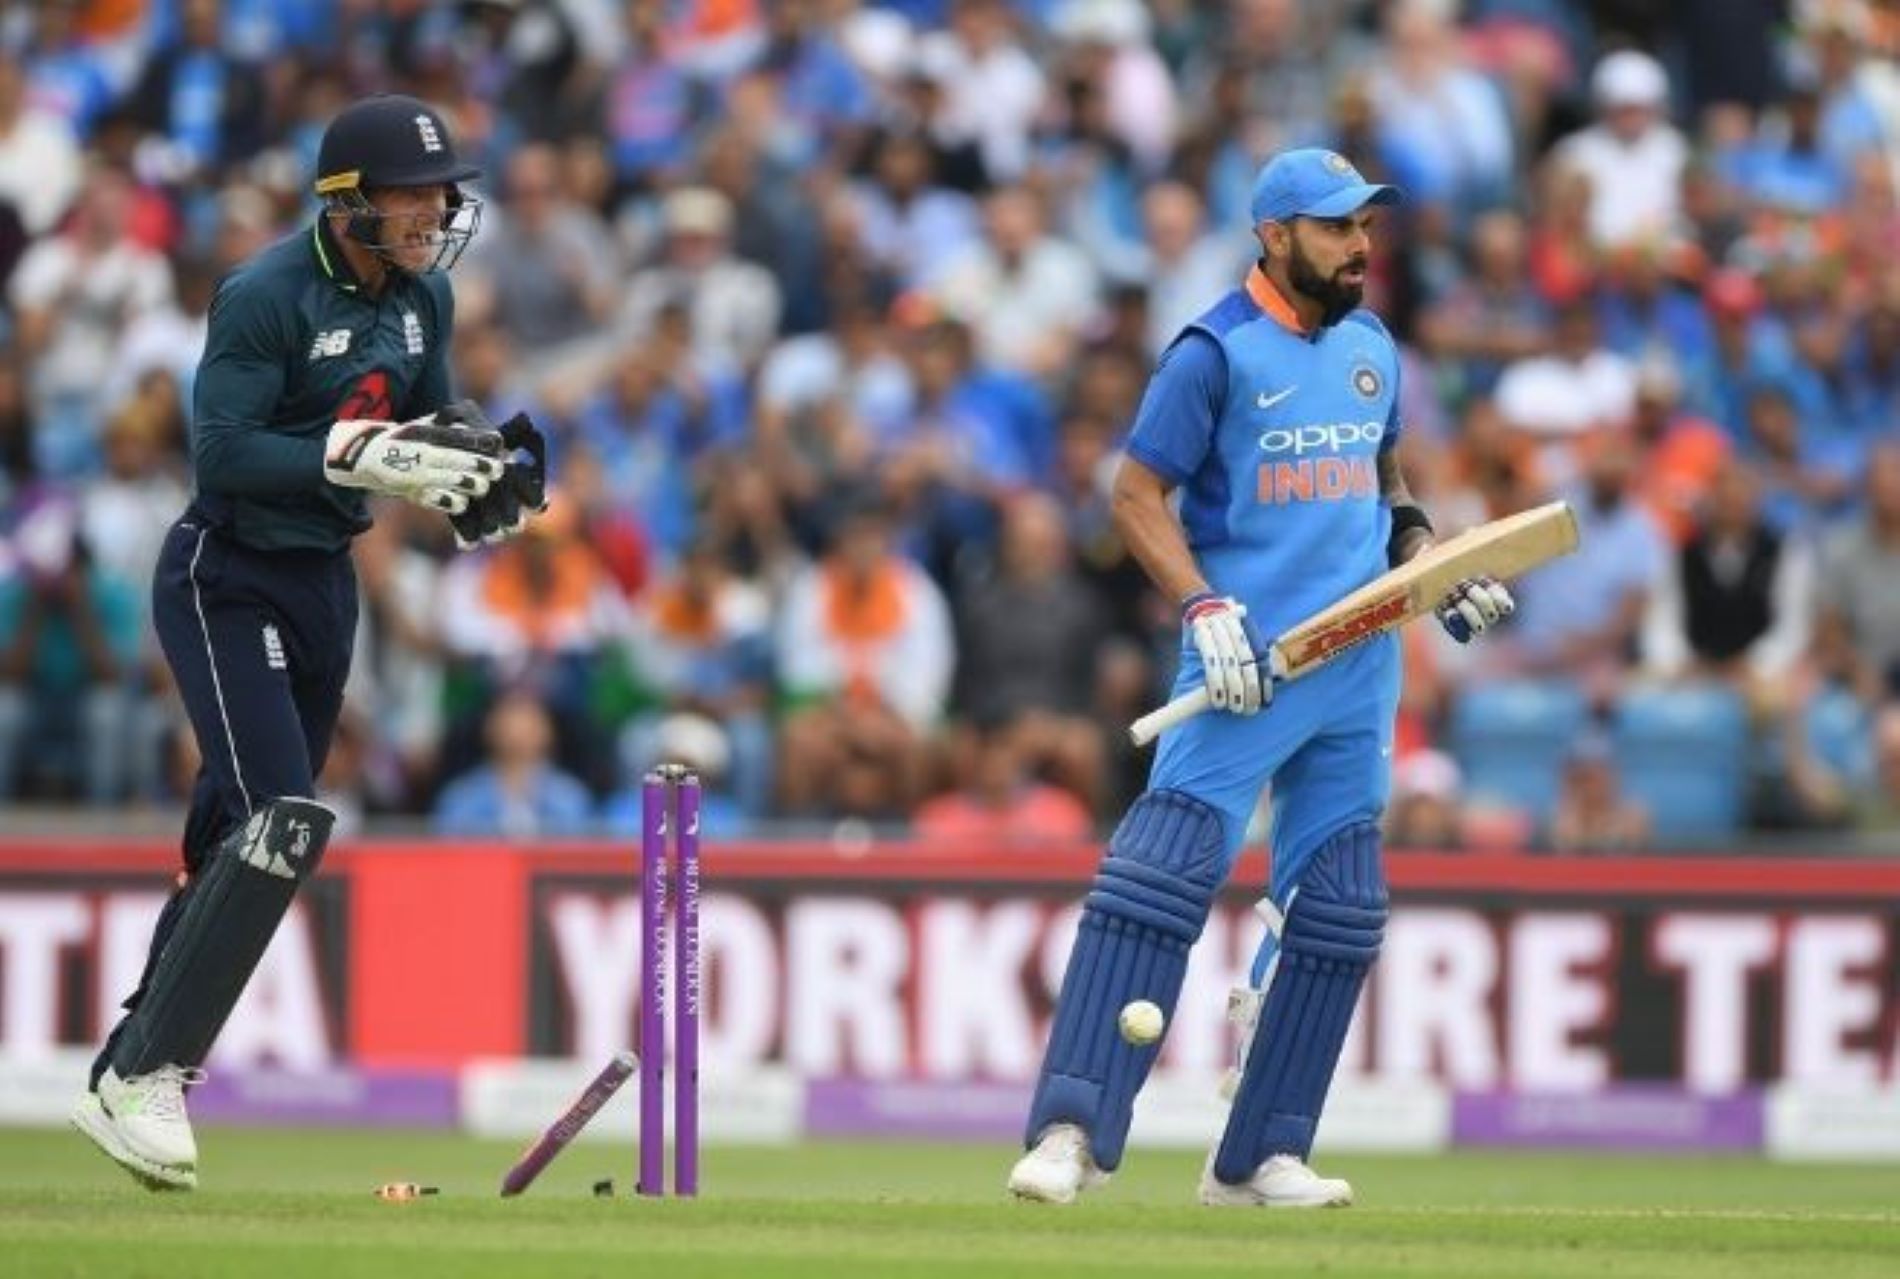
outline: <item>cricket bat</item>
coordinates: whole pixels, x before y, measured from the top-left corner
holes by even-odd
[[[1577,548],[1579,536],[1574,511],[1561,500],[1475,527],[1431,548],[1287,630],[1271,643],[1266,661],[1271,678],[1279,682],[1299,679],[1361,642],[1431,612],[1461,582],[1472,577],[1513,578]],[[1210,708],[1206,687],[1197,687],[1135,721],[1127,731],[1135,746],[1146,745],[1173,727]]]

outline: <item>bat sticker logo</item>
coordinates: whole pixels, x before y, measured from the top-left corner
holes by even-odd
[[[1407,596],[1401,593],[1379,601],[1362,611],[1341,619],[1310,637],[1305,646],[1311,662],[1321,660],[1405,620],[1408,603]]]

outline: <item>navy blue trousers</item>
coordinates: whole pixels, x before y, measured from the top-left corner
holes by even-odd
[[[169,529],[155,572],[152,597],[155,629],[189,717],[202,758],[183,837],[184,880],[161,914],[140,984],[123,1006],[137,1008],[199,870],[212,850],[262,802],[285,796],[313,797],[340,711],[357,624],[356,579],[348,551],[258,551],[238,544],[191,511]],[[92,1071],[95,1081],[109,1060],[116,1027]]]

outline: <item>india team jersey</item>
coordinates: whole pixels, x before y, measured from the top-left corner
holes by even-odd
[[[1397,407],[1399,372],[1396,347],[1380,321],[1363,309],[1309,336],[1299,329],[1290,307],[1256,267],[1246,282],[1200,316],[1165,352],[1144,398],[1128,446],[1128,454],[1180,488],[1181,518],[1197,562],[1215,591],[1242,600],[1260,629],[1270,637],[1385,572],[1390,515],[1379,494],[1377,456],[1396,445],[1400,429]]]

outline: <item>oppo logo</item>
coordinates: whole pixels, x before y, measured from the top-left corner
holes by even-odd
[[[1296,456],[1311,452],[1338,452],[1364,445],[1377,445],[1383,438],[1385,426],[1382,422],[1366,421],[1310,425],[1281,429],[1272,429],[1261,432],[1258,438],[1258,448],[1265,453],[1290,453]]]

